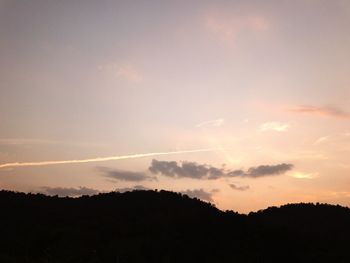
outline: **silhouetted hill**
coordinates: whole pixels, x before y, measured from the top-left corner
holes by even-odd
[[[247,215],[242,215],[230,211],[222,212],[212,205],[177,193],[165,191],[137,191],[122,193],[115,192],[77,198],[67,198],[51,197],[40,194],[29,194],[0,191],[0,262],[85,262],[220,262],[350,262],[350,208],[320,204],[298,204],[286,205],[279,208],[274,207]]]

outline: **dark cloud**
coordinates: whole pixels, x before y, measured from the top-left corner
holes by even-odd
[[[230,187],[235,190],[241,191],[245,191],[249,189],[250,187],[248,185],[242,186],[238,186],[234,184],[229,184]]]
[[[194,162],[189,162],[185,161],[178,165],[178,163],[174,161],[160,161],[153,159],[151,165],[148,169],[154,174],[162,174],[171,177],[183,178],[206,179],[216,179],[225,175],[225,172],[223,168],[218,168],[214,167],[204,164],[198,164]]]
[[[148,180],[154,180],[157,178],[149,176],[142,172],[125,171],[123,170],[116,169],[112,169],[105,167],[99,167],[97,168],[102,174],[102,175],[111,179],[122,181],[129,181],[136,182]]]
[[[205,201],[212,202],[213,202],[213,200],[212,196],[213,190],[212,192],[208,192],[202,189],[193,189],[195,190],[191,190],[181,191],[181,193],[186,195],[192,198],[197,198]]]
[[[48,195],[56,195],[64,197],[66,196],[75,197],[85,195],[94,195],[99,193],[99,191],[95,189],[84,187],[73,188],[59,187],[41,187],[42,191],[39,192],[41,192]]]
[[[243,176],[247,174],[242,170],[232,170],[234,171],[230,171],[226,174],[230,177]]]
[[[153,159],[150,168],[149,166],[149,171],[154,174],[160,174],[171,177],[178,178],[208,179],[210,180],[215,179],[226,177],[245,177],[256,178],[265,176],[278,175],[282,174],[292,169],[294,165],[285,163],[274,165],[262,165],[255,167],[250,167],[247,171],[241,170],[228,170],[223,167],[219,168],[204,164],[198,164],[194,162],[187,162],[185,161],[179,164],[175,161],[160,161]]]
[[[253,178],[265,176],[275,175],[279,175],[284,173],[292,169],[294,165],[290,164],[282,163],[283,164],[271,165],[262,165],[255,167],[250,167],[245,175],[246,176],[253,177]]]
[[[323,107],[308,105],[301,105],[303,106],[298,106],[291,108],[287,109],[288,111],[297,113],[310,114],[322,116],[335,117],[337,118],[350,119],[350,113],[346,112],[341,109],[337,108],[333,106],[323,106]]]

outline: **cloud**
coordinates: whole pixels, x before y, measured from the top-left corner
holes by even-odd
[[[215,148],[209,148],[207,149],[185,150],[180,151],[160,152],[147,153],[139,154],[135,154],[116,156],[99,157],[95,158],[83,159],[63,160],[59,161],[60,160],[50,161],[28,162],[17,162],[0,164],[0,168],[18,167],[39,166],[55,165],[62,164],[76,164],[80,163],[101,162],[115,160],[131,159],[147,157],[165,155],[176,154],[189,153],[206,152],[219,150]]]
[[[220,119],[211,120],[203,122],[200,123],[195,126],[198,128],[212,126],[217,127],[222,126],[224,122],[224,119],[220,118]]]
[[[271,165],[261,165],[256,167],[252,167],[248,169],[247,173],[245,175],[253,178],[265,176],[275,175],[279,175],[284,173],[292,169],[294,165],[290,164],[282,163],[283,164]]]
[[[181,191],[181,193],[186,195],[192,198],[197,198],[205,201],[212,202],[213,202],[213,200],[212,196],[213,190],[212,192],[208,192],[202,189],[193,189],[195,190],[191,190]]]
[[[234,184],[229,184],[230,187],[235,190],[241,191],[245,191],[249,189],[250,187],[248,185],[242,186],[238,186]]]
[[[125,65],[117,67],[116,72],[117,77],[125,79],[131,82],[138,83],[142,82],[143,80],[143,78],[141,74],[131,65]]]
[[[174,161],[160,161],[153,159],[149,168],[149,169],[154,175],[159,173],[171,177],[183,178],[206,179],[216,179],[225,175],[224,168],[218,168],[204,164],[198,164],[194,162],[189,162],[185,161],[178,165],[178,163]]]
[[[230,177],[243,176],[246,174],[244,170],[240,169],[237,170],[229,171],[228,174]]]
[[[350,134],[345,132],[346,133],[338,133],[332,134],[318,138],[314,143],[314,145],[328,144],[332,144],[340,146],[338,147],[345,145],[349,143],[350,135]]]
[[[329,140],[331,136],[321,136],[323,137],[319,137],[314,143],[316,145],[317,144],[321,144]]]
[[[151,177],[142,172],[138,172],[128,171],[116,169],[112,169],[105,167],[97,167],[97,169],[101,172],[103,176],[116,180],[123,181],[129,181],[136,182],[148,180],[155,180],[155,177]]]
[[[40,139],[35,139],[17,138],[3,138],[1,139],[0,140],[0,144],[9,145],[22,145],[41,144],[58,144],[63,142],[61,141],[55,141]]]
[[[243,33],[259,33],[267,31],[270,27],[270,23],[267,18],[260,15],[250,15],[232,16],[228,16],[222,13],[216,14],[211,13],[205,16],[205,25],[208,30],[219,37],[222,41],[232,46],[236,45],[237,40],[239,36],[243,36],[242,32]]]
[[[297,171],[294,172],[289,174],[289,176],[290,176],[297,179],[312,179],[318,176],[318,174],[316,173],[308,173]]]
[[[198,164],[195,162],[190,162],[184,161],[179,164],[175,161],[160,161],[153,159],[149,168],[149,171],[154,174],[161,174],[169,177],[178,178],[206,179],[211,180],[226,177],[239,177],[256,178],[265,176],[278,175],[282,174],[292,169],[294,165],[285,163],[274,165],[261,165],[256,167],[252,167],[245,171],[241,169],[237,170],[230,170],[223,168],[225,167],[219,168],[215,167],[205,164]]]
[[[264,132],[265,131],[271,131],[284,132],[288,130],[290,126],[288,123],[276,122],[267,122],[260,125],[260,131]]]
[[[95,189],[84,187],[73,188],[59,187],[41,187],[43,193],[50,195],[56,195],[64,197],[66,196],[75,197],[85,195],[94,195],[99,193],[100,191]]]
[[[1,138],[0,140],[0,144],[7,145],[15,146],[30,145],[56,145],[58,144],[63,145],[61,144],[67,145],[93,147],[100,147],[105,146],[104,144],[85,142],[68,141],[52,140],[43,139],[27,138]]]
[[[133,65],[129,63],[125,64],[109,63],[110,64],[100,65],[97,68],[97,69],[115,77],[119,79],[121,79],[134,83],[140,83],[143,81],[143,77],[139,70]]]
[[[309,105],[301,105],[303,106],[298,106],[290,108],[287,109],[287,111],[296,113],[305,114],[327,117],[331,117],[345,119],[350,119],[350,113],[346,112],[341,109],[331,106],[327,106],[321,107]]]
[[[127,192],[133,191],[136,190],[152,190],[149,188],[145,187],[141,185],[135,185],[137,186],[130,187],[120,188],[116,188],[115,191],[118,192],[122,193]]]

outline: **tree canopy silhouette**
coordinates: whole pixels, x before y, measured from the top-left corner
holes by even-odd
[[[42,194],[30,194],[0,191],[0,262],[72,262],[76,263],[81,262],[195,262],[350,262],[348,247],[350,243],[350,208],[323,204],[291,204],[280,207],[274,207],[244,216],[232,211],[221,211],[211,204],[177,193],[166,191],[136,191],[122,193],[114,192],[76,198],[49,197]]]

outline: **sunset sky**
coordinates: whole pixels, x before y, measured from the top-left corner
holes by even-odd
[[[324,202],[350,206],[350,0],[250,1],[62,1],[34,0],[28,1],[0,0],[0,189],[75,196],[115,190],[142,189],[164,189],[182,192],[214,203],[219,209],[230,209],[244,213],[280,204],[299,202]]]

